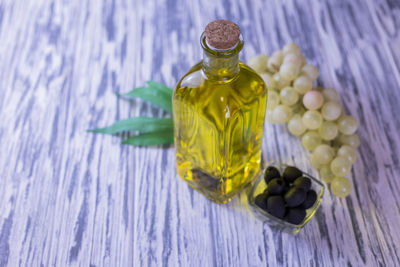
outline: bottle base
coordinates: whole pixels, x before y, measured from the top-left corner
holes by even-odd
[[[227,182],[225,181],[229,180],[225,178],[218,179],[211,176],[200,170],[194,169],[191,172],[191,179],[186,179],[179,175],[189,186],[203,195],[210,200],[219,204],[223,204],[229,202],[233,197],[241,192],[261,174],[261,169],[254,174],[238,187],[226,193]]]

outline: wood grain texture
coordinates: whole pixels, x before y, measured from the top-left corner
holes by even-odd
[[[144,0],[64,1],[50,0],[20,1],[4,0],[0,2],[0,193],[0,266],[321,266],[400,266],[400,208],[400,157],[400,85],[400,1],[392,0],[286,1],[224,1]],[[296,237],[276,232],[255,219],[246,208],[246,197],[242,195],[225,205],[214,204],[189,188],[176,174],[174,148],[138,148],[119,145],[119,138],[86,133],[86,129],[110,124],[116,120],[138,115],[163,116],[167,114],[139,101],[130,104],[115,97],[114,92],[126,92],[150,79],[163,82],[173,87],[177,81],[201,56],[199,37],[206,24],[216,18],[232,19],[240,24],[246,42],[242,55],[243,60],[261,52],[269,54],[291,40],[297,42],[309,61],[318,65],[321,73],[318,84],[338,89],[347,112],[359,119],[361,144],[357,160],[350,177],[354,185],[354,192],[346,199],[336,198],[328,192],[315,219]],[[297,139],[289,135],[283,126],[266,125],[263,149],[266,159],[292,163],[315,174],[308,165],[307,154]]]

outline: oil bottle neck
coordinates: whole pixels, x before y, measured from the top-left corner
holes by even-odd
[[[224,81],[230,80],[238,74],[240,69],[239,64],[239,53],[243,46],[243,41],[241,37],[238,43],[233,47],[229,49],[222,50],[214,48],[208,44],[204,35],[204,33],[201,38],[201,43],[203,50],[203,71],[205,75],[208,79]]]
[[[210,54],[204,50],[203,57],[203,71],[208,78],[226,80],[233,78],[240,70],[239,65],[239,54],[232,55],[228,57],[221,57]]]

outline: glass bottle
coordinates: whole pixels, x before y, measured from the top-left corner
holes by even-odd
[[[267,91],[261,77],[245,64],[239,61],[239,54],[244,44],[239,27],[232,22],[224,20],[218,20],[209,23],[201,37],[201,45],[203,49],[203,60],[196,64],[184,75],[175,88],[173,96],[173,112],[176,156],[178,175],[192,187],[200,192],[208,198],[218,203],[225,203],[242,190],[249,183],[260,175],[261,147],[267,98]],[[227,40],[231,42],[231,47],[225,48],[229,42],[222,45],[217,42]],[[233,26],[239,29],[239,33],[231,31]],[[214,30],[210,32],[206,30],[211,25]]]

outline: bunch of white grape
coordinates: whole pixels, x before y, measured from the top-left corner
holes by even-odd
[[[310,151],[309,161],[312,167],[318,170],[321,177],[326,183],[330,183],[332,193],[340,197],[345,197],[352,191],[352,183],[345,177],[349,174],[357,156],[356,150],[360,143],[359,138],[356,132],[358,125],[357,121],[354,117],[345,115],[342,106],[338,103],[339,97],[337,92],[331,88],[312,87],[320,72],[317,67],[311,64],[307,64],[305,58],[296,44],[291,43],[284,46],[282,50],[274,52],[270,57],[260,54],[249,60],[248,65],[254,69],[263,79],[268,90],[267,119],[271,123],[287,123],[288,129],[290,133],[300,138],[304,147]]]

